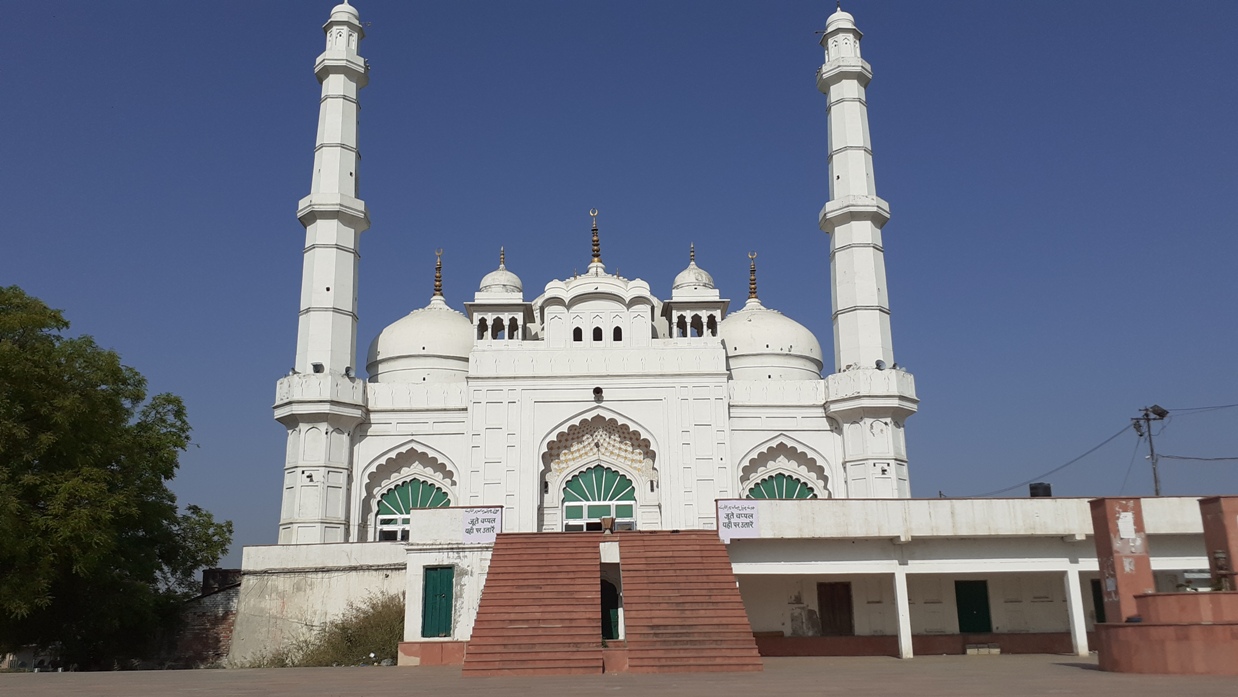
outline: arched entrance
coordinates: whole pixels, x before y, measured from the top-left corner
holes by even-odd
[[[635,488],[630,479],[614,469],[600,465],[596,465],[579,473],[567,481],[563,488],[563,531],[599,531],[603,529],[602,518],[615,518],[615,530],[634,530],[636,521],[635,515],[636,501]]]

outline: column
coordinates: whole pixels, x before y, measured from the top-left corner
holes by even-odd
[[[1110,623],[1120,623],[1138,614],[1135,599],[1136,595],[1155,592],[1155,587],[1151,567],[1140,499],[1099,498],[1090,501],[1098,563],[1100,570],[1106,620]]]
[[[1073,650],[1076,656],[1089,656],[1089,648],[1086,630],[1086,622],[1080,580],[1077,565],[1073,564],[1064,574],[1067,608]]]
[[[910,620],[909,598],[906,571],[900,568],[894,572],[894,593],[898,626],[898,635],[899,657],[905,659],[913,657],[912,631]]]

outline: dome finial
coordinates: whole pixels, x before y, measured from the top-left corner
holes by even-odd
[[[750,260],[749,299],[757,299],[757,283],[755,259],[758,255],[754,250],[747,255]]]
[[[435,251],[436,257],[434,284],[434,291],[433,295],[440,297],[443,295],[442,288],[442,265],[441,258],[444,250],[440,248]]]
[[[592,218],[592,263],[601,263],[600,254],[600,249],[599,232],[597,222],[598,210],[592,207],[589,212]]]
[[[690,243],[690,263],[695,264],[695,256],[694,243]]]
[[[505,269],[505,250],[503,246],[500,247],[499,266],[500,269]]]

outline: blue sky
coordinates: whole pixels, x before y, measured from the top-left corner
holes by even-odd
[[[907,428],[914,495],[974,495],[1012,485],[1067,461],[1110,436],[1150,403],[1179,408],[1238,403],[1235,262],[1238,258],[1238,41],[1238,2],[898,2],[847,2],[865,36],[862,50],[876,73],[868,93],[878,192],[893,207],[885,238],[896,358],[916,375],[922,405]],[[459,309],[506,245],[508,264],[531,290],[588,265],[590,207],[598,207],[607,267],[647,281],[664,296],[694,241],[698,260],[734,302],[744,299],[748,250],[759,251],[761,299],[807,325],[829,350],[828,241],[815,224],[827,196],[825,104],[812,79],[822,57],[815,34],[834,7],[827,2],[357,2],[369,32],[361,50],[374,67],[362,101],[360,182],[374,224],[362,239],[359,345],[430,296],[434,248],[443,247],[447,301]],[[237,546],[275,541],[284,438],[270,411],[276,381],[293,361],[303,232],[295,204],[308,190],[319,99],[312,69],[331,2],[91,3],[10,3],[0,57],[0,205],[0,284],[17,284],[67,313],[75,332],[89,333],[149,377],[151,388],[185,397],[197,438],[174,485],[180,497],[235,521]],[[1131,432],[1050,479],[1059,495],[1150,494],[1152,476]],[[1238,409],[1176,414],[1157,433],[1158,451],[1179,455],[1238,456]],[[1238,493],[1238,463],[1161,462],[1165,493]]]

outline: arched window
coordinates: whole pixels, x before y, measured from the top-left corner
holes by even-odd
[[[581,327],[577,327],[573,329],[573,341],[577,342],[581,342],[583,339],[583,333]]]
[[[491,338],[496,340],[500,340],[504,338],[504,323],[503,318],[497,317],[493,319],[492,325]]]
[[[508,339],[516,339],[520,338],[518,322],[515,318],[510,318],[508,324]]]
[[[592,333],[592,340],[595,342],[601,342],[603,339],[603,331],[601,327],[594,327]]]
[[[630,479],[617,471],[601,465],[596,465],[581,472],[567,481],[563,490],[563,531],[602,531],[601,517],[614,517],[616,530],[635,530],[635,488]]]
[[[704,335],[702,319],[700,315],[693,315],[691,319],[690,328],[690,336],[695,337],[700,337]]]
[[[619,327],[614,327],[613,332],[613,342],[622,342],[622,329]]]
[[[676,325],[676,331],[675,336],[678,338],[682,338],[687,336],[687,321],[685,315],[679,315]]]
[[[816,492],[805,482],[795,477],[781,473],[778,473],[765,478],[751,486],[745,498],[754,499],[813,499],[818,498]]]
[[[717,321],[716,316],[712,314],[708,316],[706,326],[709,336],[717,337]]]
[[[485,318],[481,318],[478,323],[478,330],[477,337],[480,341],[480,339],[485,339],[488,332],[488,323]]]
[[[405,541],[409,540],[410,511],[417,509],[445,507],[450,505],[450,497],[442,488],[434,484],[420,479],[415,478],[391,488],[379,498],[376,515],[377,540]]]

